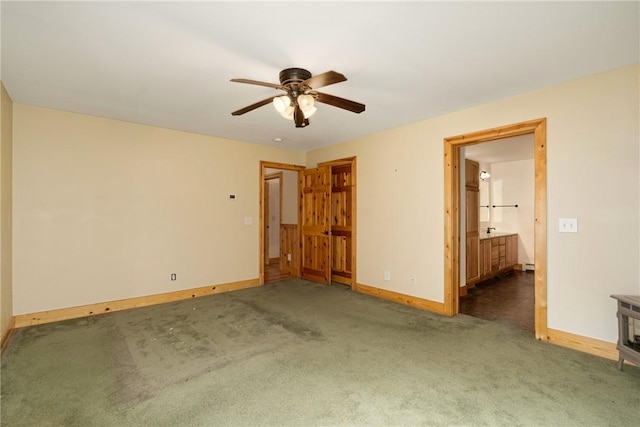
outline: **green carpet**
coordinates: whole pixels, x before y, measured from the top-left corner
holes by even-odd
[[[328,287],[296,279],[251,289],[16,330],[1,361],[1,424],[8,426],[288,426],[448,425],[623,426],[640,425],[640,368],[628,365],[620,373],[615,362],[537,341],[527,331],[462,315],[448,318],[360,294],[340,285]]]

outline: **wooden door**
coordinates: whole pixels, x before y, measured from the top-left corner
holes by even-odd
[[[472,187],[479,188],[479,163],[473,160],[465,159],[465,185],[468,187]]]
[[[331,239],[330,232],[331,226],[330,222],[331,204],[331,182],[330,167],[325,166],[314,169],[308,169],[300,172],[301,201],[300,206],[301,212],[300,216],[301,228],[301,253],[302,263],[301,274],[304,279],[325,284],[331,284]]]
[[[352,166],[351,162],[347,164],[331,167],[331,269],[332,280],[343,284],[352,285],[353,258],[352,254],[354,249],[353,244],[353,207],[354,199],[353,195],[355,186]]]
[[[466,280],[467,284],[472,284],[480,278],[479,242],[479,179],[478,175],[479,167],[479,163],[465,158],[465,174],[466,226]]]
[[[472,282],[478,279],[480,274],[479,267],[479,219],[478,215],[479,199],[479,192],[477,188],[467,188],[466,191],[466,275],[467,282]]]
[[[481,277],[488,275],[491,271],[491,239],[485,239],[480,241],[480,245],[481,247],[480,251],[481,267],[481,271],[480,273]]]
[[[498,238],[492,238],[490,239],[491,243],[491,270],[490,270],[492,274],[497,274],[499,270],[499,243]]]
[[[502,270],[506,268],[506,238],[504,237],[498,237],[499,247],[499,270]]]

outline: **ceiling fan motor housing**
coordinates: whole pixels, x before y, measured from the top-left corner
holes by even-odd
[[[299,83],[306,80],[311,78],[312,74],[308,70],[300,68],[290,68],[282,70],[279,74],[279,78],[281,85],[286,86],[293,83]]]

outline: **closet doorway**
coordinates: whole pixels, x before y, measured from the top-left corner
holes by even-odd
[[[260,165],[260,208],[259,279],[261,284],[300,276],[299,267],[299,172],[305,169],[303,166],[262,161]]]
[[[334,281],[354,288],[356,280],[356,157],[351,157],[319,163],[317,167],[308,169],[302,166],[260,161],[260,250],[259,277],[260,283],[264,284],[266,267],[271,266],[268,262],[272,257],[268,249],[269,235],[273,236],[273,229],[267,224],[271,215],[268,209],[270,187],[266,183],[273,174],[283,171],[283,199],[282,206],[283,218],[280,224],[279,268],[281,272],[312,281],[329,285]],[[287,174],[297,176],[296,206],[297,214],[295,221],[287,220],[285,212],[292,207],[286,196],[291,187],[287,182]]]
[[[264,202],[263,207],[265,220],[263,226],[265,239],[263,259],[266,267],[280,262],[280,241],[279,232],[282,221],[282,207],[283,171],[271,172],[265,176],[264,183]]]

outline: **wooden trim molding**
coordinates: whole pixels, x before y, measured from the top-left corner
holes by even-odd
[[[15,325],[16,321],[15,317],[12,317],[4,331],[1,331],[2,334],[0,340],[0,354],[4,353],[4,352],[11,337],[15,328]]]
[[[468,285],[464,284],[466,285],[461,286],[459,290],[459,296],[462,297],[466,296],[468,293]]]
[[[258,279],[250,279],[248,280],[221,284],[146,296],[80,306],[19,315],[15,316],[15,328],[30,326],[89,316],[165,303],[199,297],[227,292],[259,286],[261,285]]]
[[[465,146],[527,134],[533,134],[535,147],[534,153],[535,169],[534,192],[534,204],[535,222],[534,227],[535,255],[535,310],[535,337],[541,340],[546,340],[548,336],[547,327],[547,222],[546,214],[547,206],[546,150],[546,118],[542,118],[452,137],[444,139],[444,181],[445,203],[444,280],[444,314],[451,316],[458,314],[459,308],[459,233],[459,149]]]
[[[573,334],[572,333],[551,329],[549,327],[547,339],[550,343],[575,350],[612,360],[618,360],[618,352],[616,347],[616,343],[612,343],[596,339]]]
[[[402,304],[440,314],[444,314],[444,304],[437,302],[413,296],[403,294],[370,286],[358,283],[352,288],[357,292]]]

